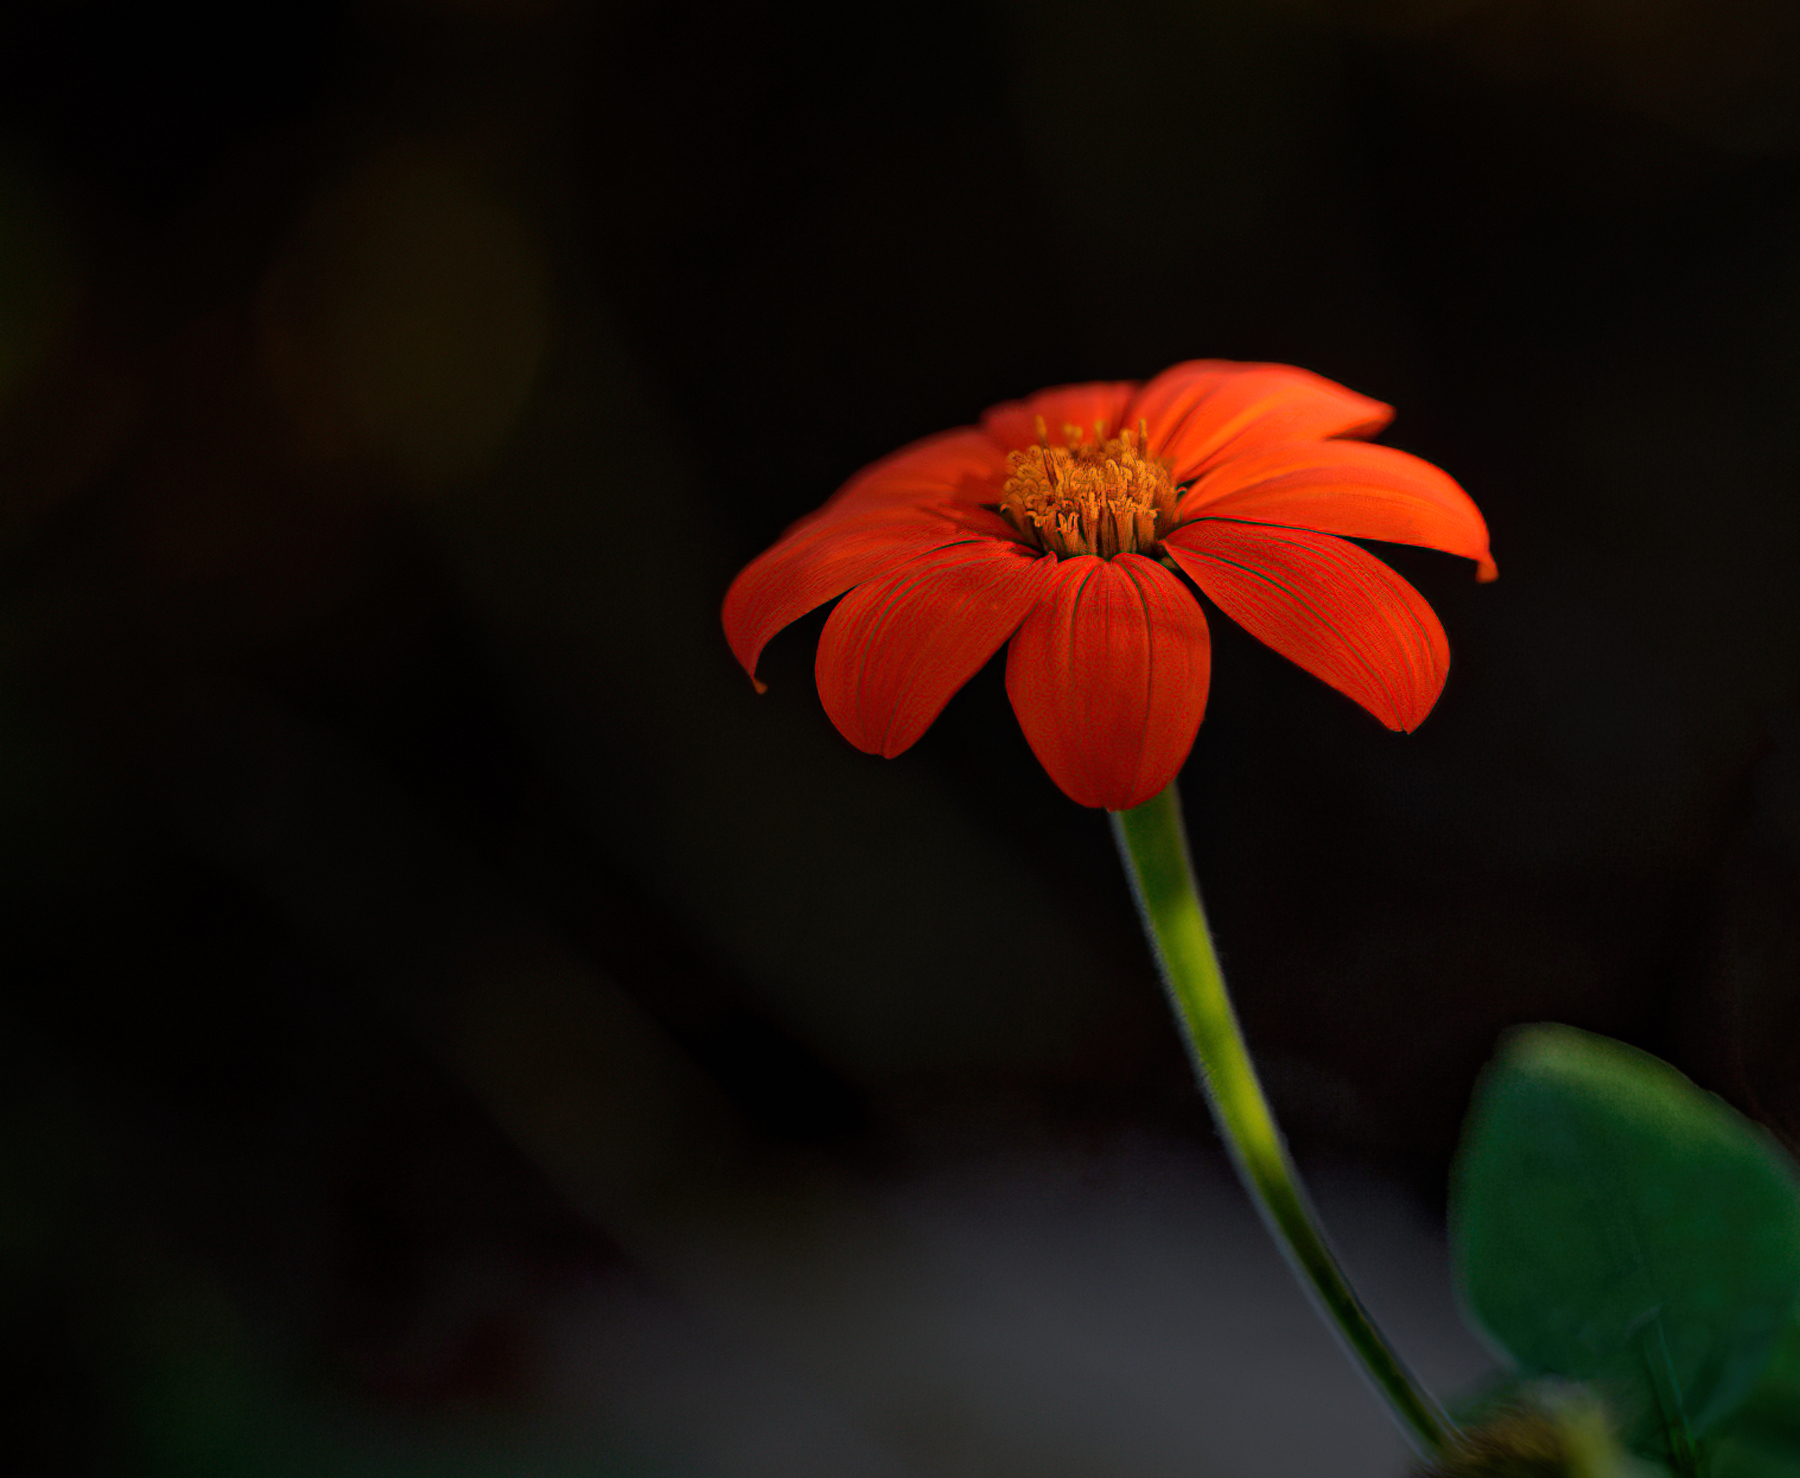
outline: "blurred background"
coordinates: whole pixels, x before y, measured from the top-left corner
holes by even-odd
[[[620,0],[267,0],[257,5],[12,0],[0,13],[0,1241],[10,1471],[32,1474],[1055,1478],[1400,1473],[1404,1451],[1283,1272],[1230,1183],[1144,952],[1103,817],[1065,801],[1026,750],[994,666],[897,762],[858,755],[831,730],[811,685],[817,615],[774,642],[760,699],[726,653],[716,611],[731,574],[871,458],[1035,388],[1215,357],[1296,362],[1400,407],[1388,440],[1451,469],[1488,514],[1502,580],[1422,550],[1384,550],[1440,610],[1456,655],[1446,696],[1418,735],[1397,737],[1218,618],[1211,708],[1182,781],[1195,851],[1252,1045],[1349,1263],[1406,1351],[1448,1395],[1481,1377],[1481,1348],[1457,1327],[1441,1230],[1448,1165],[1472,1081],[1508,1024],[1562,1019],[1657,1051],[1792,1142],[1800,1120],[1800,14],[1785,0],[986,0],[830,9]]]

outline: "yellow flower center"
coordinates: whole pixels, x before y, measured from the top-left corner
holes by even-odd
[[[1009,473],[998,510],[1030,543],[1061,556],[1090,554],[1108,558],[1123,552],[1149,552],[1173,526],[1177,495],[1169,465],[1145,453],[1145,425],[1106,440],[1104,423],[1095,423],[1093,440],[1079,427],[1063,427],[1068,446],[1047,447],[1044,421],[1037,421],[1039,444],[1008,455]]]

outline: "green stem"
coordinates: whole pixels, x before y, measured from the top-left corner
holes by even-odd
[[[1333,1326],[1418,1448],[1429,1456],[1448,1448],[1453,1430],[1437,1403],[1419,1387],[1355,1295],[1324,1238],[1263,1093],[1236,1018],[1212,942],[1187,851],[1175,784],[1150,801],[1112,817],[1117,840],[1176,1015],[1184,1029],[1200,1080],[1240,1178],[1295,1273],[1310,1290],[1323,1317]]]

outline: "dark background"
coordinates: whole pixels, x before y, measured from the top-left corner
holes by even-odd
[[[1800,1121],[1800,17],[1788,0],[1010,0],[891,8],[431,0],[205,6],[15,0],[0,11],[0,1087],[0,1259],[10,1471],[46,1474],[1252,1475],[1293,1471],[1278,1444],[1310,1432],[1337,1473],[1399,1472],[1396,1442],[1330,1351],[1235,1202],[1148,965],[1102,817],[1066,802],[1035,766],[990,670],[897,762],[852,752],[810,688],[815,616],[774,642],[759,699],[725,651],[716,609],[733,572],[867,460],[1037,387],[1216,357],[1296,362],[1400,407],[1388,439],[1452,470],[1488,515],[1502,580],[1422,550],[1386,551],[1444,616],[1456,665],[1434,717],[1403,739],[1216,618],[1214,696],[1183,782],[1195,852],[1247,1027],[1299,1152],[1398,1311],[1428,1345],[1450,1316],[1438,1227],[1450,1154],[1473,1077],[1509,1023],[1563,1019],[1655,1050],[1792,1141]],[[1199,1284],[1241,1256],[1266,1283]]]

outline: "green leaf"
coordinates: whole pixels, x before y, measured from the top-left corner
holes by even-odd
[[[1515,1032],[1479,1084],[1457,1168],[1451,1214],[1464,1300],[1482,1326],[1525,1372],[1593,1382],[1605,1393],[1630,1441],[1688,1463],[1695,1438],[1748,1397],[1800,1295],[1800,1186],[1792,1164],[1765,1133],[1666,1064],[1618,1042],[1558,1025]]]
[[[1800,1311],[1788,1322],[1760,1379],[1744,1402],[1723,1420],[1704,1443],[1708,1478],[1800,1478]]]

